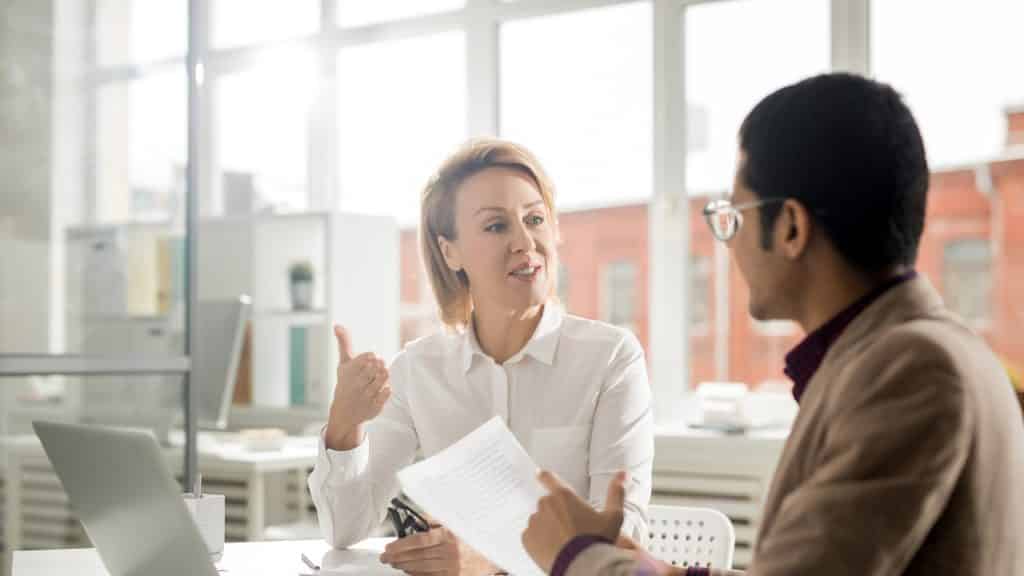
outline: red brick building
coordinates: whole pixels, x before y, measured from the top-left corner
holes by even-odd
[[[1009,112],[1007,146],[1002,156],[982,165],[938,170],[932,174],[926,225],[917,267],[943,293],[948,305],[966,319],[1001,356],[1017,366],[1024,366],[1024,275],[1024,108]],[[690,346],[691,384],[710,379],[731,379],[755,385],[783,378],[782,357],[803,335],[795,326],[783,323],[757,323],[747,315],[747,291],[735,265],[707,230],[700,212],[707,198],[692,198],[690,207],[691,255],[691,313]],[[560,295],[572,313],[628,326],[635,331],[644,347],[648,349],[648,249],[647,204],[637,204],[561,213],[559,217],[563,241],[561,246]],[[420,267],[415,230],[402,233],[402,261],[403,341],[436,328],[431,295]],[[729,306],[721,313],[715,309],[719,301]],[[722,278],[715,270],[727,271]]]

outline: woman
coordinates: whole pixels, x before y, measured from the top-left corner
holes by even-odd
[[[645,512],[650,496],[653,437],[649,387],[642,349],[630,331],[564,314],[552,297],[556,293],[558,232],[551,184],[534,156],[518,145],[491,139],[470,142],[448,158],[422,194],[420,239],[423,256],[443,322],[450,330],[409,343],[388,367],[370,352],[353,357],[345,329],[335,327],[341,356],[335,393],[316,466],[308,481],[323,535],[332,546],[345,547],[367,537],[382,521],[389,501],[398,491],[396,472],[413,461],[418,452],[429,458],[498,414],[539,466],[555,471],[567,484],[595,505],[602,503],[610,481],[620,469],[629,471],[623,532],[641,540],[646,530]],[[442,527],[394,541],[381,559],[408,573],[484,574],[498,570]]]

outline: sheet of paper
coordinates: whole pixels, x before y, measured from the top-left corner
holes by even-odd
[[[536,478],[539,469],[500,418],[496,416],[459,441],[430,458],[412,465],[399,472],[398,476],[402,489],[418,505],[457,536],[503,569],[517,576],[543,575],[542,571],[527,554],[521,543],[521,535],[541,496],[546,492]]]
[[[404,573],[380,562],[379,557],[390,538],[373,538],[360,543],[347,549],[329,549],[319,561],[320,570],[310,576],[340,576],[344,575],[375,576],[400,576]]]

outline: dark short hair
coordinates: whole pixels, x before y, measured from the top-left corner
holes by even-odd
[[[760,101],[743,121],[739,133],[740,147],[747,157],[739,177],[759,198],[792,198],[805,205],[843,258],[853,267],[870,274],[883,272],[897,265],[912,266],[916,260],[920,237],[923,232],[929,174],[923,142],[916,122],[902,98],[891,86],[852,74],[838,73],[816,76],[782,88]],[[763,249],[770,249],[774,224],[781,210],[781,203],[771,203],[760,208]]]

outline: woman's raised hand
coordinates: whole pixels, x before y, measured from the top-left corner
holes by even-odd
[[[372,353],[363,353],[353,358],[349,334],[342,326],[334,325],[334,333],[338,342],[339,358],[336,383],[325,438],[327,448],[335,450],[351,450],[361,443],[363,436],[363,425],[377,416],[381,411],[391,392],[388,370],[384,361]]]

